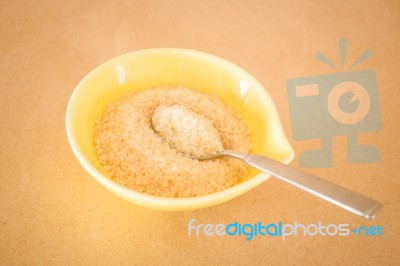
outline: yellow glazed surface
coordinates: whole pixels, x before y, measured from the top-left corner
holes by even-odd
[[[118,57],[106,62],[93,70],[79,83],[70,99],[67,110],[66,119],[67,135],[74,153],[82,165],[94,178],[111,191],[123,198],[135,204],[150,208],[163,210],[178,211],[202,208],[218,204],[236,197],[248,191],[266,180],[269,176],[258,171],[252,170],[246,180],[226,190],[203,196],[188,198],[169,198],[157,197],[133,191],[114,182],[105,175],[96,159],[93,144],[93,131],[95,122],[101,115],[107,105],[129,92],[158,87],[186,87],[207,93],[216,93],[222,101],[231,106],[246,120],[251,132],[252,152],[264,155],[287,164],[294,158],[294,153],[282,129],[276,109],[269,95],[262,85],[249,74],[237,66],[225,60],[209,54],[184,49],[160,48],[133,52]]]

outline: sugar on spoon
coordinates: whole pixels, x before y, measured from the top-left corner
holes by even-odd
[[[241,160],[253,167],[269,174],[283,181],[310,193],[318,197],[334,204],[346,210],[370,220],[374,220],[384,206],[372,199],[350,190],[312,175],[306,173],[280,162],[264,156],[255,154],[249,154],[241,152],[224,149],[218,132],[213,125],[211,121],[197,114],[186,109],[185,107],[177,105],[168,106],[160,105],[155,110],[151,119],[151,125],[154,131],[168,143],[172,147],[178,151],[194,159],[203,160],[208,160],[226,156]]]

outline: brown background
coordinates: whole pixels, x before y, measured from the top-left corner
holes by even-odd
[[[0,264],[58,265],[97,264],[101,265],[160,264],[209,264],[364,265],[399,265],[399,212],[400,128],[398,120],[400,89],[400,1],[189,1],[13,1],[1,0],[0,5],[0,73],[1,83],[0,112]],[[159,212],[138,207],[120,199],[105,189],[87,174],[74,157],[68,144],[64,127],[66,105],[75,86],[86,73],[101,63],[115,56],[134,50],[156,47],[180,47],[205,51],[230,60],[252,73],[267,89],[276,103],[285,131],[297,154],[320,144],[316,141],[297,142],[292,138],[285,81],[290,78],[334,73],[336,71],[313,59],[319,49],[335,63],[340,63],[338,43],[339,38],[348,38],[348,62],[352,62],[369,47],[375,54],[356,69],[376,69],[383,125],[382,131],[362,134],[359,141],[379,147],[383,156],[380,164],[347,164],[346,159],[346,137],[333,137],[334,159],[333,168],[304,170],[372,197],[383,203],[385,208],[376,221],[367,221],[278,181],[271,179],[250,192],[230,202],[207,209],[177,213]],[[195,218],[197,223],[263,222],[310,223],[348,223],[351,227],[377,225],[384,227],[384,236],[312,237],[296,236],[283,241],[279,238],[259,237],[247,242],[243,237],[187,237],[187,222]]]

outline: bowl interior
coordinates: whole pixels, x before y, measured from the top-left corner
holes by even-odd
[[[177,210],[204,207],[226,200],[245,192],[266,179],[267,175],[258,173],[255,169],[239,184],[230,189],[204,196],[187,199],[170,199],[155,197],[132,191],[120,186],[108,179],[97,161],[93,146],[93,131],[95,123],[104,111],[107,105],[129,92],[158,87],[187,87],[201,92],[217,94],[222,101],[229,105],[244,118],[251,131],[252,152],[265,155],[276,160],[287,163],[291,161],[294,155],[282,129],[276,109],[266,90],[250,75],[240,68],[225,60],[205,53],[190,50],[161,48],[140,51],[127,54],[111,60],[101,65],[88,74],[79,84],[75,90],[69,102],[67,113],[67,131],[69,140],[75,154],[83,165],[97,180],[117,194],[133,202],[152,208]]]

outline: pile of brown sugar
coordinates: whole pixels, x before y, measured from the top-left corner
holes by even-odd
[[[100,164],[110,178],[120,184],[136,191],[151,194],[156,196],[175,197],[188,197],[204,195],[223,190],[235,184],[248,173],[249,169],[243,162],[230,158],[222,158],[211,160],[199,161],[179,151],[168,143],[155,131],[151,122],[154,112],[159,106],[181,106],[189,112],[210,121],[219,134],[220,140],[223,148],[245,152],[250,151],[250,143],[249,132],[243,120],[229,107],[223,104],[217,96],[200,93],[186,88],[158,88],[144,90],[140,92],[127,95],[108,106],[103,115],[96,124],[94,132],[94,147]]]
[[[222,142],[219,133],[213,125],[212,121],[207,119],[202,116],[188,110],[184,106],[176,105],[171,106],[159,105],[155,110],[151,119],[153,129],[168,143],[176,150],[195,158],[198,158],[209,155],[214,154],[223,150]]]

